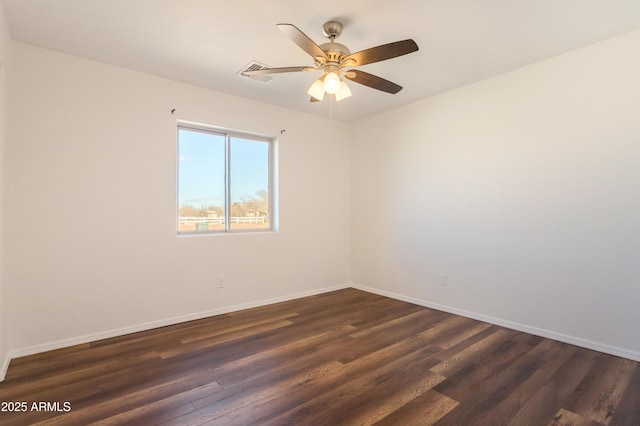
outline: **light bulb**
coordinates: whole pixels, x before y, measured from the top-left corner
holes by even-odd
[[[352,96],[352,93],[347,85],[344,81],[341,81],[340,86],[340,90],[336,92],[335,96],[337,101],[340,101],[349,97]]]
[[[324,80],[324,89],[326,93],[331,94],[335,94],[339,90],[341,81],[337,74],[333,72],[329,72],[326,76]]]
[[[314,98],[320,101],[322,100],[325,94],[324,84],[321,78],[320,80],[315,81],[309,89],[308,94]]]

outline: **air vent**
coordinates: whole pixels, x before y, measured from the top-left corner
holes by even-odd
[[[246,75],[245,72],[250,71],[254,71],[267,68],[272,68],[256,61],[252,61],[243,68],[238,74],[244,77],[249,78],[253,80],[261,82],[265,84],[273,80],[274,76],[270,75]]]

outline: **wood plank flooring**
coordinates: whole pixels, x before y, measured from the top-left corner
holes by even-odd
[[[0,389],[0,402],[27,402],[27,412],[0,412],[0,425],[83,425],[87,424],[174,425],[491,425],[640,425],[640,366],[635,362],[353,289],[348,289],[137,333],[13,360]],[[38,402],[52,403],[40,408]]]

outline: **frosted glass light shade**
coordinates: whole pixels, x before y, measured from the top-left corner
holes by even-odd
[[[340,101],[349,97],[352,96],[352,92],[344,81],[340,81],[340,90],[337,91],[335,95],[337,101]]]
[[[340,85],[341,81],[337,74],[333,72],[329,72],[326,76],[324,80],[324,88],[325,92],[330,94],[334,94],[340,89]]]
[[[325,94],[324,84],[321,78],[320,80],[315,81],[309,89],[308,94],[314,98],[320,101],[322,100]]]

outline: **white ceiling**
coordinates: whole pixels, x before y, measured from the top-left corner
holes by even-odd
[[[354,96],[332,107],[334,119],[352,121],[455,88],[627,32],[640,28],[640,0],[326,0],[322,1],[290,0],[1,0],[14,40],[32,44],[297,110],[328,116],[332,105],[328,100],[311,104],[306,91],[319,74],[311,73],[278,74],[268,85],[236,75],[249,61],[256,60],[273,67],[313,65],[312,59],[277,29],[276,23],[293,23],[319,44],[325,43],[321,28],[326,20],[340,20],[346,27],[338,41],[348,46],[352,52],[402,39],[413,38],[421,48],[418,52],[383,62],[362,66],[363,70],[399,84],[405,88],[395,96],[350,82]]]

